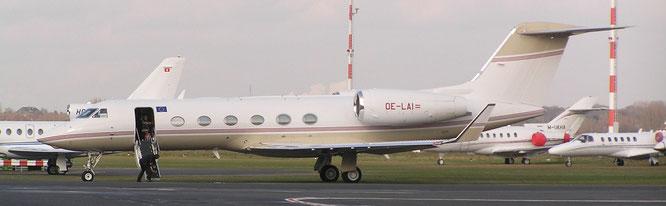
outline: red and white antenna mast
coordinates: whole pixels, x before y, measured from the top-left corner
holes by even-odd
[[[609,81],[610,85],[609,94],[609,133],[614,133],[618,132],[619,123],[617,121],[616,108],[617,110],[617,94],[616,96],[617,88],[617,76],[616,78],[617,70],[616,54],[617,45],[617,41],[616,30],[611,30],[609,39],[610,41],[610,77]],[[616,17],[616,0],[611,0],[610,21],[611,27],[615,27],[617,18]]]
[[[353,47],[352,38],[353,25],[352,20],[353,15],[357,14],[359,8],[353,8],[353,0],[349,0],[349,27],[348,42],[349,40],[347,52],[348,54],[348,88],[346,89],[351,90],[352,88],[352,60],[354,51]]]

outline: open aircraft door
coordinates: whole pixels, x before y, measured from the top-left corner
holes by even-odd
[[[134,109],[135,117],[135,144],[134,148],[137,166],[141,169],[142,158],[144,162],[150,166],[146,173],[145,179],[158,180],[161,176],[158,163],[159,153],[160,150],[157,136],[155,132],[155,118],[153,109],[149,107],[142,107]]]

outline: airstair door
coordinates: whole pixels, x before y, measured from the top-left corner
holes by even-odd
[[[142,163],[149,167],[146,171],[145,179],[158,180],[161,176],[158,163],[159,153],[159,146],[155,130],[155,118],[153,109],[149,107],[143,107],[134,109],[135,117],[135,144],[134,148],[137,165],[140,169]]]

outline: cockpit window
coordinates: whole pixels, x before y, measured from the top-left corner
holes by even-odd
[[[107,110],[106,108],[100,108],[98,112],[93,115],[93,118],[106,118],[108,117]]]
[[[87,118],[89,117],[99,109],[97,108],[90,108],[85,110],[75,118]]]
[[[588,135],[582,135],[578,136],[575,140],[575,141],[579,141],[583,143],[590,142],[594,142],[594,138],[592,136]]]

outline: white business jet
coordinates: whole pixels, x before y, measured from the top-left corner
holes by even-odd
[[[607,156],[617,158],[613,161],[619,166],[624,166],[624,159],[648,160],[650,166],[657,166],[659,155],[658,147],[663,140],[663,133],[659,132],[640,132],[636,133],[587,133],[579,135],[571,142],[555,146],[548,150],[549,154],[566,157],[570,157],[566,164],[567,168],[572,166],[571,157],[588,156]]]
[[[523,126],[508,126],[490,130],[483,132],[476,141],[462,142],[440,145],[436,148],[424,150],[428,152],[438,152],[439,156],[438,165],[444,165],[443,153],[468,153],[482,155],[505,157],[505,164],[514,164],[514,157],[523,157],[522,164],[530,164],[530,157],[539,154],[544,153],[553,146],[564,142],[568,142],[570,138],[570,134],[576,134],[585,118],[585,112],[600,110],[591,107],[596,103],[597,97],[584,97],[548,123],[542,124],[526,124]]]
[[[83,152],[64,149],[57,149],[45,144],[38,142],[36,138],[40,138],[52,129],[57,127],[66,125],[67,121],[0,121],[0,157],[14,159],[25,159],[34,160],[49,159],[47,166],[47,173],[52,175],[57,174],[65,174],[71,166],[70,158],[86,156]],[[139,86],[127,99],[174,99],[183,69],[184,58],[168,58],[163,60],[160,64]],[[93,104],[71,104],[67,106],[67,114],[71,120],[78,118],[106,118],[106,111],[100,111],[94,115],[90,112],[86,113]],[[184,90],[180,96],[184,95]]]
[[[344,182],[360,182],[362,174],[357,162],[357,153],[386,154],[432,148],[440,144],[478,139],[479,134],[471,138],[456,138],[470,135],[475,132],[464,133],[465,128],[484,126],[491,129],[525,120],[543,114],[542,104],[565,48],[569,36],[589,32],[619,29],[624,27],[587,28],[553,23],[524,23],[512,29],[504,41],[478,74],[470,81],[461,85],[417,91],[390,89],[367,89],[336,95],[308,96],[272,96],[229,98],[206,98],[175,100],[116,100],[100,102],[94,107],[107,112],[107,118],[76,119],[63,126],[55,129],[39,141],[59,148],[86,151],[89,159],[81,178],[85,181],[92,181],[94,177],[93,169],[104,151],[133,151],[139,138],[140,125],[154,125],[149,131],[159,139],[159,149],[164,150],[202,150],[219,149],[264,156],[292,158],[317,157],[314,169],[326,183],[336,181],[341,176]],[[472,124],[475,117],[479,117],[490,103],[497,103],[487,124]],[[342,156],[341,170],[333,166],[331,160],[334,155]],[[144,114],[152,124],[143,124]]]

